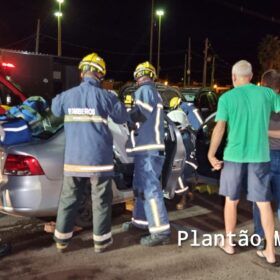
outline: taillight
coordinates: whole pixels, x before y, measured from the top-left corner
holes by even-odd
[[[29,176],[40,175],[44,175],[44,172],[41,167],[38,161],[34,157],[22,155],[18,155],[8,154],[8,155],[5,162],[4,169],[3,173],[6,175],[21,176]]]

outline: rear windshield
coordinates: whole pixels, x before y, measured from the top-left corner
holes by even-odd
[[[196,95],[192,94],[194,93],[188,94],[190,93],[184,93],[183,91],[183,95],[186,102],[192,102],[192,104],[195,100]]]

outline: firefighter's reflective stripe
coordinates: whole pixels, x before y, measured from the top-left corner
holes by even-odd
[[[102,235],[97,235],[93,234],[93,240],[99,242],[100,242],[110,239],[112,237],[112,233],[110,231],[109,233]]]
[[[150,112],[154,111],[153,110],[153,107],[147,103],[145,103],[140,100],[136,100],[135,103],[135,104],[140,106],[146,110]]]
[[[68,164],[64,164],[64,171],[73,172],[106,172],[111,171],[115,168],[114,167],[113,165],[108,165],[92,166],[74,165]]]
[[[150,233],[157,233],[165,231],[170,229],[170,225],[168,224],[164,225],[163,225],[156,227],[158,226],[150,227],[149,229]]]
[[[85,115],[65,115],[64,120],[66,122],[92,122],[108,124],[108,123],[107,119],[105,119],[99,116]]]
[[[155,199],[150,199],[149,202],[151,207],[153,219],[154,221],[155,227],[159,227],[160,225],[160,221],[158,207]]]
[[[142,151],[149,150],[163,150],[165,149],[165,145],[163,144],[150,144],[146,145],[138,146],[134,148],[128,148],[125,150],[129,153],[130,152]]]
[[[144,226],[148,226],[148,221],[140,220],[132,218],[132,222],[135,224],[143,225]]]
[[[201,125],[204,123],[202,119],[198,109],[197,108],[193,110],[193,112],[195,115],[197,119]]]
[[[133,129],[131,132],[131,141],[132,147],[135,147],[136,143],[135,142],[135,132]]]
[[[69,239],[73,236],[73,232],[65,233],[63,233],[59,232],[56,228],[55,230],[55,234],[54,232],[55,237],[62,240]]]
[[[163,108],[161,104],[158,104],[157,107],[157,111],[156,118],[155,127],[156,143],[159,144],[160,144],[160,117],[162,108]]]
[[[187,186],[185,187],[184,185],[181,177],[178,178],[178,183],[180,188],[177,190],[175,190],[176,195],[177,194],[182,193],[188,190],[190,188]]]
[[[158,104],[155,127],[156,143],[151,145],[152,144],[147,145],[139,146],[134,150],[135,145],[136,147],[135,134],[135,130],[132,130],[130,135],[132,147],[134,147],[131,149],[129,148],[125,151],[129,152],[136,151],[148,150],[159,149],[163,149],[165,148],[165,146],[162,148],[162,145],[160,139],[160,121],[161,109],[163,108],[161,104]],[[141,124],[137,123],[136,123],[136,127],[139,128]],[[156,146],[154,145],[160,145],[160,147]]]

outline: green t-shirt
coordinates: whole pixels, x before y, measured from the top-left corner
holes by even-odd
[[[268,131],[271,112],[280,112],[280,96],[268,87],[261,87],[251,84],[247,84],[236,87],[222,95],[219,100],[218,104],[218,108],[215,120],[218,121],[225,121],[227,124],[227,143],[224,152],[224,160],[242,163],[251,162],[267,162],[270,160],[269,153]]]

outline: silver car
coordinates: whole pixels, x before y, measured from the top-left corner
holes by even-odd
[[[63,175],[64,153],[64,139],[63,122],[62,121],[50,126],[51,130],[46,131],[35,138],[29,143],[3,147],[0,147],[1,158],[0,199],[0,211],[6,214],[33,217],[47,217],[56,215],[62,185]],[[128,157],[125,151],[125,145],[129,135],[128,129],[126,125],[118,125],[109,120],[109,126],[113,136],[114,142],[114,154],[115,174],[113,182],[113,204],[120,203],[133,198],[132,186],[133,164],[133,157]],[[184,169],[185,150],[181,135],[176,126],[166,116],[165,127],[166,159],[161,177],[165,197],[173,199],[178,180]],[[89,188],[86,188],[85,195],[80,207],[79,215],[80,221],[91,223],[91,197],[87,193]]]

